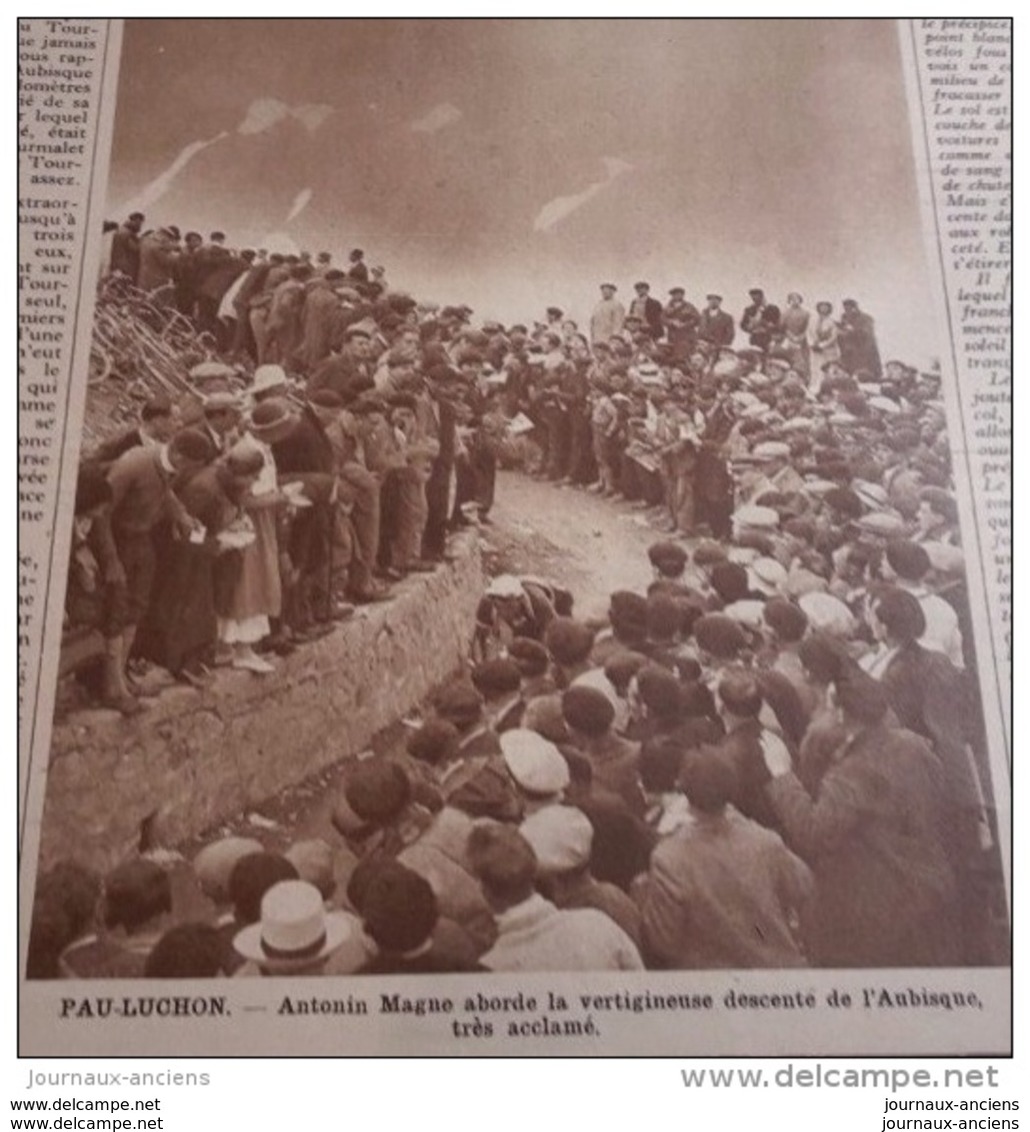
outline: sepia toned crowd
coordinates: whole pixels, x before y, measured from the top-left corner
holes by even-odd
[[[249,358],[245,390],[209,391],[188,425],[170,404],[147,405],[135,444],[92,454],[80,471],[76,545],[94,549],[110,644],[103,696],[122,711],[138,710],[124,664],[158,625],[180,652],[159,662],[202,680],[213,657],[264,674],[268,645],[294,647],[356,600],[377,600],[391,579],[441,561],[448,527],[488,517],[499,455],[513,437],[527,438],[527,472],[644,507],[665,536],[648,550],[653,579],[644,591],[614,591],[603,623],[577,616],[575,596],[545,578],[497,575],[483,594],[466,669],[439,689],[393,750],[348,761],[332,790],[332,835],[289,843],[245,836],[218,837],[174,863],[140,854],[100,879],[74,863],[60,863],[38,880],[28,972],[37,977],[196,976],[474,971],[973,966],[1004,962],[1005,911],[994,807],[939,373],[880,358],[871,319],[852,301],[807,311],[799,294],[779,308],[756,290],[738,322],[709,294],[701,311],[677,287],[663,305],[641,281],[627,310],[606,283],[586,334],[554,307],[533,326],[471,325],[469,307],[434,308],[322,263],[260,260],[253,254],[219,333],[227,359]],[[200,320],[225,309],[226,293],[183,312]]]
[[[38,978],[478,971],[951,966],[1000,962],[996,829],[974,687],[943,650],[942,627],[957,641],[957,625],[925,582],[933,570],[922,542],[891,538],[874,579],[846,593],[831,570],[822,587],[811,570],[800,590],[781,560],[799,539],[744,505],[730,543],[701,540],[691,555],[679,542],[656,542],[648,552],[655,577],[645,592],[615,591],[605,627],[575,618],[572,595],[537,578],[495,577],[481,600],[469,672],[441,686],[400,746],[348,762],[327,798],[334,834],[285,844],[236,835],[213,839],[188,859],[137,856],[99,879],[73,863],[60,863],[38,880],[30,969]],[[861,538],[816,504],[811,526]]]

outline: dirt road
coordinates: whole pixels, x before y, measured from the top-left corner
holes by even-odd
[[[645,550],[661,536],[631,505],[605,500],[581,489],[564,488],[517,473],[499,473],[493,520],[481,528],[484,562],[490,575],[506,572],[544,577],[568,588],[575,597],[575,615],[581,618],[603,617],[607,613],[609,593],[618,588],[644,589],[652,576]],[[340,762],[222,825],[217,834],[257,835],[269,848],[282,849],[297,839],[318,837],[335,846],[338,883],[343,890],[355,861],[332,830],[330,816],[344,764]],[[372,742],[378,754],[399,748],[407,732],[399,723]],[[187,855],[216,834],[213,830],[187,849]]]
[[[559,582],[574,593],[576,616],[590,618],[606,615],[609,593],[620,588],[643,590],[652,577],[645,550],[662,536],[629,504],[612,502],[579,488],[561,487],[511,471],[499,474],[492,523],[483,528],[487,564],[492,573],[503,572],[534,574]]]

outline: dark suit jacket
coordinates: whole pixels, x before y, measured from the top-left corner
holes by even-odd
[[[698,333],[699,338],[718,346],[731,346],[735,335],[735,329],[733,319],[729,313],[720,310],[712,312],[707,309],[701,312],[700,323]]]
[[[737,778],[737,790],[732,803],[741,813],[762,825],[780,832],[780,821],[765,789],[772,779],[766,767],[760,740],[764,729],[756,718],[741,725],[726,735],[717,745],[720,755],[735,771]]]
[[[953,849],[961,855],[975,855],[977,842],[976,825],[981,799],[988,796],[986,788],[981,792],[977,769],[972,756],[977,740],[975,723],[978,718],[974,692],[966,675],[954,667],[944,654],[924,649],[916,642],[900,649],[887,666],[881,681],[901,725],[929,741],[941,765],[945,790],[945,805],[949,818],[949,840]]]
[[[645,306],[645,319],[652,337],[659,340],[664,335],[664,310],[660,301],[652,297],[648,297]]]

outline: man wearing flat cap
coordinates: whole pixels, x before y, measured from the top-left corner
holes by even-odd
[[[210,440],[218,455],[223,455],[229,451],[240,437],[241,407],[237,395],[230,392],[215,392],[205,398],[203,404],[203,421],[202,428]]]
[[[661,339],[664,333],[663,310],[661,302],[650,295],[650,284],[644,281],[635,283],[636,298],[632,301],[629,311],[629,317],[638,319],[645,328],[648,335],[656,341]]]
[[[355,323],[344,331],[343,344],[338,352],[331,353],[314,368],[307,381],[307,391],[310,393],[323,388],[332,388],[347,400],[373,385],[372,340],[370,332],[364,325]]]
[[[754,288],[748,293],[752,303],[743,311],[740,322],[741,330],[748,335],[750,344],[765,355],[780,332],[781,315],[779,307],[768,302],[762,289]]]
[[[683,362],[689,358],[696,345],[700,323],[700,315],[696,307],[685,298],[685,288],[675,287],[670,290],[670,299],[665,308],[663,315],[670,352],[670,360],[674,362]]]
[[[595,346],[601,343],[607,343],[610,338],[622,330],[626,314],[623,304],[614,297],[617,289],[613,283],[603,283],[600,288],[602,296],[592,312],[590,324],[591,343]]]
[[[735,336],[735,329],[732,316],[721,309],[722,295],[711,293],[706,296],[706,307],[700,314],[698,330],[698,339],[718,348],[731,347]]]
[[[539,890],[560,909],[593,908],[610,917],[633,941],[639,949],[641,936],[640,912],[629,896],[614,884],[597,881],[591,874],[590,863],[594,831],[589,819],[580,809],[568,805],[552,805],[539,809],[520,824],[520,832],[533,848],[537,858],[537,885]]]

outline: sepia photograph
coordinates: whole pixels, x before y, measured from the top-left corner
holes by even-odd
[[[600,997],[592,1012],[660,1013],[659,1052],[680,1053],[676,1028],[703,1009],[786,1008],[778,1036],[725,1032],[724,1053],[810,1049],[803,1009],[841,978],[865,1011],[926,1015],[890,1041],[918,1053],[945,1006],[948,1027],[983,1009],[973,974],[1010,975],[1006,755],[983,647],[987,605],[971,579],[948,354],[931,278],[900,35],[894,20],[128,19],[121,29],[105,194],[93,211],[90,346],[79,360],[83,410],[61,488],[60,645],[51,649],[52,717],[30,771],[40,805],[28,814],[22,1033],[75,1018],[225,1015],[234,1035],[282,1016],[466,1012],[442,1032],[448,1053],[497,992],[509,1017],[524,987],[537,987],[532,1037],[561,1039],[565,1015],[539,988],[571,986]],[[148,1052],[220,1052],[209,1016],[202,1036],[147,1034]],[[875,1025],[866,1021],[841,1047],[876,1054]],[[293,1029],[263,1048],[284,1055],[336,1048],[293,1043]]]

